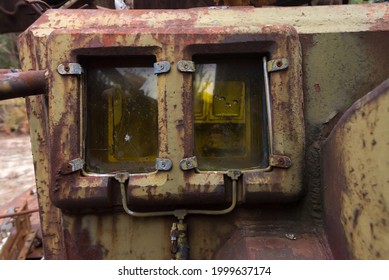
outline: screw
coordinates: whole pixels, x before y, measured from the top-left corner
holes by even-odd
[[[70,71],[70,67],[68,65],[64,67],[64,69],[67,73],[68,72]]]
[[[166,166],[166,163],[165,162],[161,162],[161,166],[164,167]]]
[[[276,63],[277,67],[281,67],[283,64],[282,60],[278,60],[280,61],[276,61],[278,62]]]

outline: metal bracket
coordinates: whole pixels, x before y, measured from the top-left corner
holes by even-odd
[[[228,170],[227,172],[227,176],[231,178],[233,180],[239,180],[237,179],[241,176],[242,172],[240,170],[236,169],[231,169],[233,170]]]
[[[195,72],[195,63],[193,61],[183,60],[179,60],[177,64],[177,69],[181,72],[187,73],[191,73]]]
[[[197,160],[196,156],[192,156],[194,157],[186,158],[182,159],[179,164],[180,168],[184,171],[189,170],[196,168],[197,168],[198,164],[197,165]]]
[[[57,71],[62,75],[81,75],[83,72],[82,66],[80,64],[76,63],[65,63],[61,64],[57,67]]]
[[[85,161],[79,158],[77,158],[72,160],[71,160],[63,165],[61,169],[62,174],[69,174],[77,171],[82,169],[84,165]]]
[[[156,170],[163,171],[169,171],[172,167],[172,161],[170,159],[164,158],[156,158],[156,162],[155,166]]]
[[[167,61],[160,61],[155,63],[154,64],[154,74],[160,74],[169,72],[171,67],[170,68],[170,63]]]
[[[281,155],[271,155],[269,159],[269,162],[270,166],[274,167],[283,168],[287,169],[288,168],[292,165],[291,159],[289,157]]]
[[[272,72],[284,70],[288,68],[289,64],[289,62],[287,58],[281,58],[277,59],[271,60],[267,62],[267,70],[268,72]]]

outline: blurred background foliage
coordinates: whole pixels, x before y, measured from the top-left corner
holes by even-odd
[[[10,134],[13,133],[21,133],[23,134],[29,131],[24,98],[15,99],[0,101],[0,133]],[[18,34],[14,33],[7,34],[0,34],[0,69],[20,69],[20,66],[16,41]]]

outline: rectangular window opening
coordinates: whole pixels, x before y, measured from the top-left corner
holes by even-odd
[[[157,77],[154,73],[153,64],[156,60],[154,56],[127,56],[125,57],[82,57],[81,62],[86,71],[85,87],[86,95],[84,103],[85,128],[84,135],[85,139],[84,146],[85,159],[86,163],[85,171],[92,173],[115,173],[120,172],[139,173],[155,171],[155,160],[158,155],[158,102]]]
[[[196,55],[192,58],[197,66],[193,81],[194,99],[194,124],[195,154],[198,159],[199,169],[206,171],[224,171],[230,169],[254,169],[267,167],[268,161],[268,153],[266,101],[263,61],[263,55],[254,54]]]

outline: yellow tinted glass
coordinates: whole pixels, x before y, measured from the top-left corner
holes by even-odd
[[[234,168],[238,169],[261,168],[267,164],[267,146],[265,97],[262,59],[260,55],[240,56],[227,55],[225,56],[195,56],[196,70],[193,83],[194,94],[195,152],[201,170],[225,170]]]
[[[107,173],[125,171],[132,173],[147,172],[154,170],[155,160],[158,154],[157,78],[153,70],[154,57],[141,57],[130,59],[111,59],[103,61],[100,57],[97,61],[87,63],[86,102],[86,133],[85,150],[87,171],[97,173]]]

